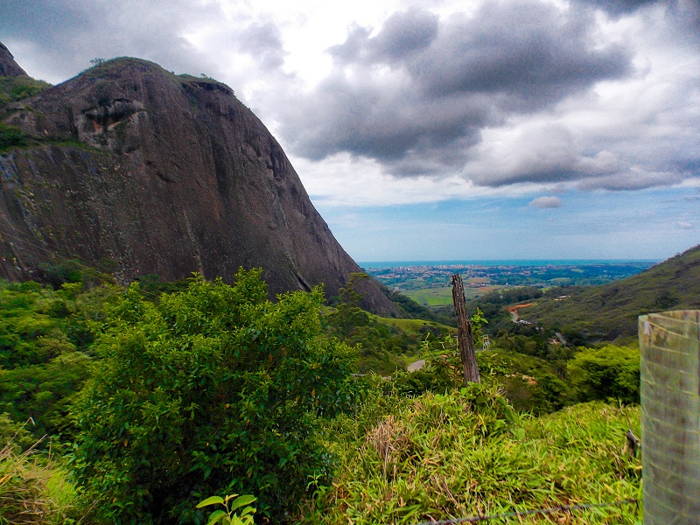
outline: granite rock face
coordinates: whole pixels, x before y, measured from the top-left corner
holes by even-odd
[[[150,62],[129,58],[110,60],[38,95],[0,108],[0,121],[23,130],[30,146],[0,152],[0,277],[12,279],[32,278],[39,263],[52,258],[76,258],[91,265],[110,260],[116,269],[116,277],[125,282],[145,274],[157,274],[167,280],[181,279],[196,271],[210,278],[217,276],[230,279],[238,267],[261,267],[273,293],[325,284],[327,297],[335,297],[350,273],[361,270],[338,243],[313,205],[283,150],[258,118],[236,98],[228,86],[210,79],[175,75]],[[365,307],[379,313],[394,315],[398,310],[373,280],[361,284]]]
[[[9,50],[0,41],[0,76],[26,76],[25,72],[15,61],[13,56]]]

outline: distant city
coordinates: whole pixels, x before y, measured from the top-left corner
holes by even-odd
[[[468,261],[423,261],[377,262],[360,263],[361,267],[369,274],[391,289],[402,292],[421,304],[428,306],[440,306],[451,302],[450,280],[451,274],[458,273],[463,277],[467,298],[473,298],[501,288],[520,286],[530,286],[544,288],[559,286],[582,286],[603,284],[637,274],[653,266],[658,261],[590,260],[514,260]]]

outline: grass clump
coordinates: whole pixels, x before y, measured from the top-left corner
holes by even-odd
[[[639,497],[641,461],[622,452],[625,431],[630,426],[638,434],[638,408],[613,406],[599,402],[579,405],[539,418],[517,414],[494,388],[482,385],[472,385],[452,394],[427,394],[402,404],[359,436],[352,427],[333,448],[341,458],[334,484],[320,491],[306,518],[308,523],[406,523],[494,514],[572,504],[608,502]],[[566,523],[597,524],[607,523],[634,524],[638,513],[633,505],[557,514],[552,517]],[[523,517],[521,523],[536,523],[542,516]]]
[[[0,439],[2,443],[0,450],[0,525],[22,525],[72,523],[80,515],[80,503],[74,486],[70,483],[64,470],[50,458],[37,452],[40,442],[33,442],[29,433],[23,426],[12,422],[6,414],[0,414]]]

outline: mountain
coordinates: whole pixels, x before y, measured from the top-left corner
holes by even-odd
[[[337,242],[312,203],[283,150],[261,121],[236,98],[229,87],[212,79],[172,74],[154,63],[134,58],[119,58],[102,63],[61,84],[24,99],[0,106],[0,132],[22,136],[13,142],[0,143],[0,277],[15,279],[34,278],[42,261],[74,257],[89,265],[112,265],[117,278],[124,282],[145,274],[156,274],[167,280],[181,279],[196,270],[206,276],[230,278],[239,266],[264,268],[264,276],[273,293],[325,284],[327,297],[335,297],[349,274],[361,270]],[[374,280],[360,283],[365,308],[390,316],[398,311]],[[11,73],[19,68],[3,45],[2,70]]]
[[[14,77],[15,76],[26,76],[26,72],[16,63],[13,56],[7,47],[0,42],[0,76]]]
[[[604,285],[580,288],[570,293],[561,288],[561,297],[537,300],[536,305],[520,310],[521,317],[529,321],[538,322],[546,326],[560,328],[564,333],[580,334],[587,340],[612,340],[619,336],[634,336],[637,332],[637,317],[645,313],[678,309],[689,309],[700,308],[700,244],[637,275]]]

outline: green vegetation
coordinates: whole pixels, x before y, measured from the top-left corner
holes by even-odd
[[[0,123],[0,152],[1,152],[13,147],[23,146],[27,144],[27,138],[19,128]]]
[[[209,497],[198,504],[196,508],[198,509],[214,505],[219,505],[224,507],[224,509],[216,509],[208,516],[207,525],[213,525],[220,523],[223,525],[252,525],[254,522],[254,516],[256,509],[249,505],[256,501],[255,497],[251,495],[244,495],[232,494],[224,497],[216,496]]]
[[[366,278],[366,274],[357,273],[350,275],[348,282],[340,291],[339,300],[334,308],[323,319],[327,334],[338,338],[356,350],[358,371],[362,373],[373,372],[386,375],[405,368],[419,352],[422,340],[429,334],[440,336],[452,329],[438,322],[415,319],[406,319],[384,318],[367,312],[358,307],[362,297],[355,289],[359,281]]]
[[[600,348],[581,350],[568,364],[569,376],[577,398],[583,401],[599,399],[615,399],[628,403],[639,403],[639,386],[640,378],[639,351],[635,349],[613,345],[606,345]]]
[[[573,395],[567,381],[558,374],[556,368],[549,362],[539,358],[527,355],[497,349],[478,353],[477,358],[480,370],[486,380],[497,384],[514,408],[521,411],[526,411],[538,414],[545,414],[559,409],[572,402]]]
[[[559,330],[566,336],[573,336],[580,343],[596,341],[610,341],[620,337],[633,337],[636,333],[638,316],[649,312],[689,308],[700,308],[700,246],[697,246],[638,275],[605,285],[573,290],[562,289],[552,291],[549,298],[522,312],[525,318]]]
[[[279,520],[290,505],[299,500],[310,485],[326,480],[330,472],[329,458],[314,436],[321,417],[330,417],[353,404],[354,390],[347,347],[321,335],[320,310],[323,298],[320,292],[283,294],[275,304],[269,301],[259,271],[238,272],[234,286],[193,277],[185,291],[161,296],[157,304],[146,302],[133,284],[115,310],[112,325],[96,345],[102,358],[99,369],[82,393],[75,409],[79,429],[73,466],[78,482],[94,501],[99,502],[99,515],[109,522],[193,521],[190,509],[205,494],[249,491],[258,495],[261,513]]]
[[[69,140],[63,139],[30,137],[17,127],[8,125],[0,122],[0,153],[16,148],[25,148],[43,145],[50,145],[66,147],[75,147],[93,152],[102,153],[101,151],[76,140]]]
[[[34,95],[50,87],[48,83],[25,76],[0,76],[0,106],[7,103],[23,99]]]
[[[418,303],[427,306],[443,306],[452,304],[452,288],[447,286],[443,287],[427,288],[403,291],[404,294]],[[465,289],[465,296],[467,300],[473,299],[484,295],[488,293],[493,293],[497,287],[490,286],[488,287],[480,287],[476,288],[467,286]]]
[[[0,412],[7,412],[16,421],[21,422],[31,417],[34,422],[32,429],[37,438],[45,433],[62,435],[71,432],[71,420],[66,417],[70,401],[91,373],[90,345],[104,325],[107,310],[118,291],[115,287],[107,285],[90,289],[84,288],[84,283],[64,283],[57,291],[32,282],[22,283],[0,282]]]
[[[43,524],[53,524],[72,523],[74,518],[79,517],[80,504],[75,487],[68,481],[66,472],[48,456],[36,454],[36,448],[40,443],[34,441],[23,425],[12,422],[5,414],[0,414],[0,523],[4,525]]]
[[[463,388],[453,328],[433,321],[385,318],[362,311],[355,288],[362,275],[351,277],[334,307],[325,306],[321,291],[286,293],[271,302],[259,271],[239,271],[232,285],[197,277],[173,284],[148,275],[126,288],[113,284],[106,261],[99,272],[71,260],[42,265],[42,277],[47,284],[0,282],[0,433],[7,444],[0,459],[0,523],[105,523],[204,523],[211,518],[233,523],[258,521],[324,523],[407,523],[564,504],[610,501],[639,495],[639,459],[621,454],[627,427],[638,433],[638,351],[624,346],[571,347],[532,325],[481,321],[480,310],[475,313],[477,348],[484,346],[484,330],[490,330],[490,349],[477,352],[483,383]],[[613,507],[574,515],[572,523],[635,523],[635,508]],[[486,308],[531,293],[512,290],[481,303]],[[256,494],[255,514],[248,498],[210,496],[211,494]],[[414,372],[405,371],[406,364],[423,358],[426,365]],[[20,517],[16,500],[31,513]]]
[[[400,404],[388,415],[376,418],[376,407],[368,406],[360,417],[338,419],[328,438],[329,447],[342,459],[334,483],[318,493],[305,518],[308,523],[415,523],[432,519],[457,518],[555,506],[564,503],[610,502],[639,496],[641,461],[624,454],[621,445],[627,427],[639,432],[639,412],[637,408],[621,408],[599,403],[580,405],[549,416],[533,418],[516,414],[494,388],[474,385],[448,395],[430,394]],[[593,524],[600,523],[635,524],[639,516],[634,505],[574,513],[570,522],[564,512],[554,516],[567,522]],[[540,516],[523,519],[522,523],[539,522]]]
[[[438,287],[436,288],[430,288],[411,290],[406,290],[404,294],[420,304],[428,306],[448,305],[452,303],[452,294],[451,287]]]

